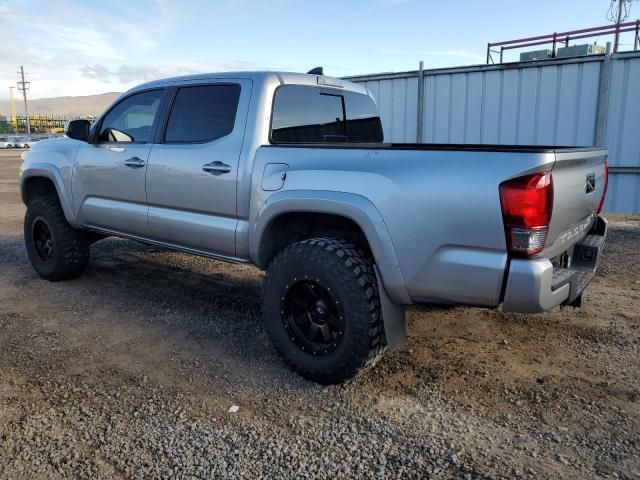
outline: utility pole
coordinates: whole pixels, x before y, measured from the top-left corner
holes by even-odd
[[[618,52],[619,40],[619,26],[622,21],[622,18],[625,0],[618,0],[618,7],[616,24],[616,28],[614,40],[613,52],[616,53]]]
[[[27,98],[27,91],[29,88],[30,82],[25,82],[24,69],[21,64],[19,73],[21,77],[21,81],[17,82],[18,90],[22,92],[23,96],[26,121],[27,134],[31,134],[28,109]]]
[[[14,133],[17,133],[17,117],[15,99],[15,95],[14,91],[16,87],[12,86],[9,87],[10,95],[10,102],[11,106],[12,118],[11,123],[15,131]]]

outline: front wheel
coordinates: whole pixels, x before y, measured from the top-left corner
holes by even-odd
[[[82,274],[88,262],[89,257],[90,243],[86,232],[74,229],[66,220],[58,199],[54,197],[42,197],[34,200],[27,208],[24,226],[24,236],[28,256],[34,268],[40,277],[52,281],[59,281],[77,277]]]
[[[292,244],[278,254],[269,267],[265,278],[263,303],[266,328],[278,353],[291,368],[307,379],[323,384],[337,383],[350,379],[363,370],[375,364],[385,349],[386,343],[376,279],[371,259],[353,245],[339,239],[329,238],[317,238]]]

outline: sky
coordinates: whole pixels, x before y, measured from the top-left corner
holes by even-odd
[[[279,70],[303,72],[322,65],[326,74],[336,76],[415,70],[420,60],[425,61],[425,69],[485,63],[486,43],[607,24],[606,15],[610,0],[456,0],[207,0],[112,0],[108,2],[63,0],[0,0],[0,101],[9,97],[9,86],[16,85],[18,67],[23,64],[31,85],[30,98],[38,98],[122,91],[148,80],[191,73],[237,70]],[[630,21],[640,17],[640,1],[632,5]],[[633,43],[631,33],[621,43]],[[604,44],[608,37],[601,37],[599,43]],[[517,59],[515,51],[509,59]]]

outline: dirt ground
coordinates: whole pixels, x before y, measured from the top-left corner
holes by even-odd
[[[374,369],[345,386],[320,387],[291,374],[275,355],[260,322],[260,273],[253,268],[222,263],[110,238],[93,245],[90,267],[82,278],[60,284],[40,280],[28,263],[22,239],[23,208],[17,186],[19,159],[15,153],[0,152],[0,478],[515,478],[640,478],[640,217],[609,215],[610,233],[599,273],[586,292],[582,309],[564,309],[541,315],[517,315],[472,308],[411,308],[408,314],[410,342],[405,350],[387,354]]]

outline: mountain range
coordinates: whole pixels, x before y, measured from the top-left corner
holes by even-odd
[[[100,94],[84,96],[69,96],[48,98],[32,99],[28,99],[28,108],[30,114],[46,114],[77,115],[83,116],[88,115],[97,115],[103,111],[111,102],[121,94],[117,92],[109,92]],[[0,101],[0,115],[11,116],[11,105],[9,100]],[[16,111],[18,115],[25,113],[22,98],[16,98]]]

